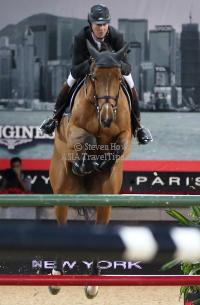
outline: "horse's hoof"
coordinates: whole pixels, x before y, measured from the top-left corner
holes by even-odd
[[[94,161],[93,164],[94,170],[101,172],[103,172],[102,168],[101,170],[101,165],[103,161],[99,160],[100,161]]]
[[[72,172],[77,175],[81,176],[85,176],[84,175],[81,170],[81,168],[78,161],[81,161],[79,160],[77,161],[75,161],[72,165]]]
[[[89,160],[84,160],[84,162],[81,158],[80,160],[75,160],[72,166],[72,170],[74,174],[82,176],[89,174],[94,170],[93,165],[93,161]]]
[[[93,165],[93,161],[89,160],[84,160],[81,167],[81,171],[85,174],[90,174],[94,169]]]
[[[84,290],[85,294],[88,299],[93,299],[97,296],[98,292],[98,286],[85,286]]]
[[[100,166],[100,169],[104,172],[111,172],[112,169],[115,163],[115,161],[113,160],[109,160],[107,161],[103,161]]]
[[[49,292],[53,295],[57,295],[60,291],[61,290],[61,286],[48,286],[48,288]],[[53,269],[52,271],[52,275],[62,275],[62,272],[58,271],[57,271]]]
[[[48,288],[49,292],[53,295],[56,295],[60,292],[61,288],[60,286],[48,286]]]

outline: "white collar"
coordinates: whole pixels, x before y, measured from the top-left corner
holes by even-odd
[[[97,45],[100,52],[101,46],[101,42],[100,42],[94,38],[94,36],[92,32],[92,37],[94,41]],[[104,41],[104,38],[101,40]]]

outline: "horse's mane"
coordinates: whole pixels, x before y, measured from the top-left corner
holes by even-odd
[[[121,61],[124,57],[128,50],[129,46],[129,44],[123,45],[125,46],[118,51],[119,52],[114,52],[111,47],[110,44],[103,42],[101,42],[102,48],[101,52],[98,52],[92,45],[89,41],[90,40],[86,40],[87,46],[91,57],[94,61],[94,67],[100,67],[109,68],[116,67],[121,68]]]
[[[119,67],[121,68],[121,62],[116,59],[113,52],[106,50],[106,51],[99,53],[99,55],[95,60],[94,66],[97,67],[102,67],[106,68]]]
[[[115,53],[113,49],[112,48],[109,43],[101,42],[101,50],[99,54],[98,58],[96,58],[94,66],[99,67],[109,67],[107,68],[116,67],[121,67],[121,65],[115,57],[114,54]]]
[[[110,44],[103,41],[101,43],[101,52],[108,51],[113,52],[114,51],[110,45]]]

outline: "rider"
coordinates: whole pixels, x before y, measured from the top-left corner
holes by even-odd
[[[95,48],[100,51],[105,50],[105,46],[112,49],[116,52],[120,50],[125,44],[122,34],[117,30],[111,26],[109,24],[111,20],[110,14],[108,8],[103,5],[95,5],[90,10],[88,14],[88,19],[89,25],[81,30],[74,38],[72,61],[72,68],[67,80],[64,82],[56,103],[55,108],[56,113],[54,117],[49,118],[44,121],[40,128],[45,134],[51,134],[55,129],[62,117],[63,111],[60,109],[66,103],[68,94],[71,88],[77,79],[85,77],[90,71],[91,58],[87,48],[86,39],[88,39]],[[122,74],[129,86],[132,94],[131,101],[132,110],[131,113],[132,130],[133,134],[137,139],[139,144],[146,144],[153,139],[145,133],[145,129],[140,126],[140,114],[138,97],[131,74],[131,67],[127,59],[127,55],[125,55],[123,61],[121,61],[121,68]]]

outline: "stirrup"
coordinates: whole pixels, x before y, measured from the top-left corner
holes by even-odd
[[[153,138],[151,133],[149,129],[142,125],[140,126],[142,127],[138,127],[135,129],[134,136],[137,140],[138,144],[138,145],[142,145],[141,144],[138,139],[137,135],[139,130],[146,130],[148,134],[149,140],[149,142],[154,140],[153,139]]]
[[[58,124],[58,120],[53,118],[53,116],[51,117],[47,117],[43,122],[39,128],[39,130],[43,132],[44,134],[43,130],[42,130],[44,125],[50,121],[48,120],[51,120],[55,122],[55,129],[54,130],[57,128]],[[52,135],[52,133],[48,134],[51,135]]]

